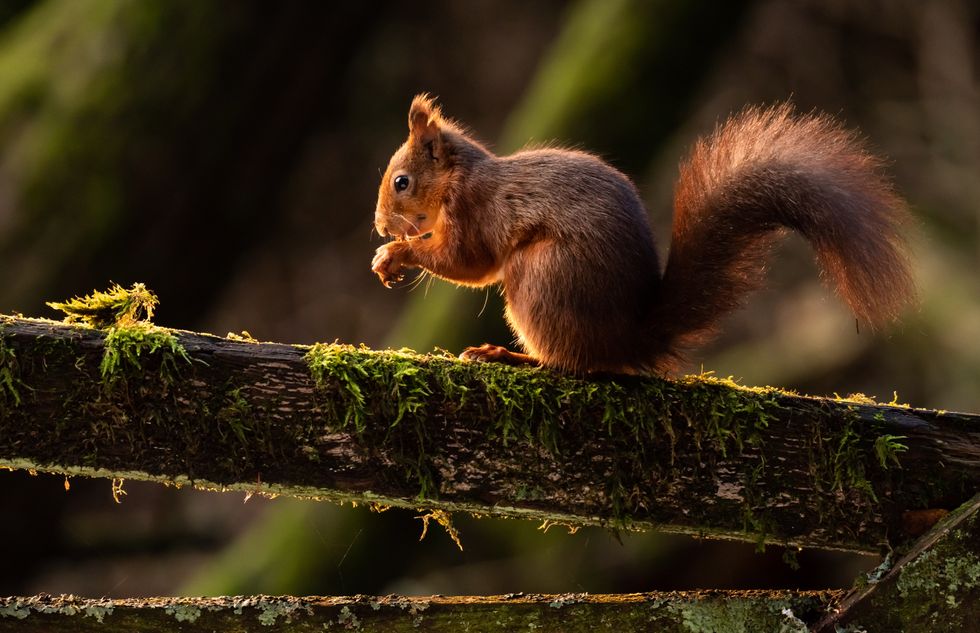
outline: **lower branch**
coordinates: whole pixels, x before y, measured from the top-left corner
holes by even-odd
[[[928,533],[913,544],[891,569],[886,571],[883,577],[858,587],[829,615],[813,628],[814,633],[834,633],[846,625],[848,631],[865,631],[869,633],[890,633],[896,631],[915,631],[919,633],[944,633],[976,631],[980,622],[980,494],[941,521]]]
[[[657,630],[666,633],[687,633],[691,631],[780,631],[806,633],[805,621],[816,619],[841,592],[731,591],[709,591],[606,595],[573,594],[555,595],[512,594],[487,597],[316,597],[312,598],[273,597],[167,598],[111,600],[87,600],[70,596],[50,597],[0,598],[0,632],[44,631],[73,633],[148,632],[179,630],[187,633],[220,631],[319,632],[332,629],[390,633],[422,631],[442,632],[475,631],[535,631],[539,633]]]

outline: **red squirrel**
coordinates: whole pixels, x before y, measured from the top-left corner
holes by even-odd
[[[674,369],[687,352],[712,336],[721,317],[739,306],[745,296],[762,282],[768,251],[784,229],[794,229],[810,242],[823,271],[859,320],[878,325],[895,318],[915,296],[903,231],[909,216],[904,203],[881,173],[881,161],[866,151],[857,135],[824,114],[797,115],[789,104],[748,108],[697,141],[690,156],[682,163],[675,190],[672,238],[665,266],[661,267],[646,211],[630,178],[594,155],[576,150],[553,148],[529,149],[498,157],[443,114],[431,97],[416,95],[409,110],[409,138],[393,155],[381,181],[374,221],[378,234],[395,238],[377,249],[372,268],[386,286],[403,279],[405,269],[419,268],[466,287],[502,283],[508,321],[524,353],[489,344],[465,349],[462,359],[539,364],[574,373],[663,373]]]

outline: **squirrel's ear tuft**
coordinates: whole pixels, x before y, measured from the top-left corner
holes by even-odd
[[[441,116],[441,110],[432,97],[425,93],[421,93],[414,98],[411,105],[408,119],[411,138],[416,140],[427,148],[431,158],[435,159],[439,158],[442,148],[442,136],[440,128]]]

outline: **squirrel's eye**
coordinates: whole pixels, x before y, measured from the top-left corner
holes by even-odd
[[[394,178],[393,184],[396,192],[400,192],[406,190],[410,184],[410,180],[408,176],[404,175],[400,175]]]

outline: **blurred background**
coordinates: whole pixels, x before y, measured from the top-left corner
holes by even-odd
[[[340,3],[244,0],[2,0],[0,21],[0,312],[55,317],[44,303],[120,283],[144,282],[161,297],[158,324],[217,333],[246,330],[259,339],[299,343],[331,341],[458,351],[467,343],[510,343],[496,291],[462,291],[440,283],[386,290],[369,271],[379,238],[370,231],[379,175],[405,135],[408,102],[420,90],[438,95],[446,111],[501,153],[551,139],[595,151],[634,178],[645,198],[662,250],[668,246],[672,186],[679,160],[697,136],[743,105],[793,100],[801,110],[824,110],[859,128],[881,155],[919,220],[914,257],[922,304],[891,329],[876,333],[860,327],[820,280],[804,242],[788,239],[771,263],[768,286],[726,322],[722,338],[695,356],[689,369],[816,394],[859,392],[927,407],[980,411],[980,87],[977,76],[980,9],[971,0],[732,0],[725,2],[605,0]],[[0,594],[71,593],[89,596],[250,593],[402,593],[611,592],[708,587],[832,587],[849,585],[858,570],[875,566],[875,557],[804,551],[793,560],[782,549],[656,534],[622,535],[584,529],[573,535],[523,522],[457,517],[465,552],[436,529],[420,544],[416,513],[394,510],[382,514],[327,504],[199,492],[128,482],[122,504],[113,503],[109,481],[55,478],[0,471]]]

